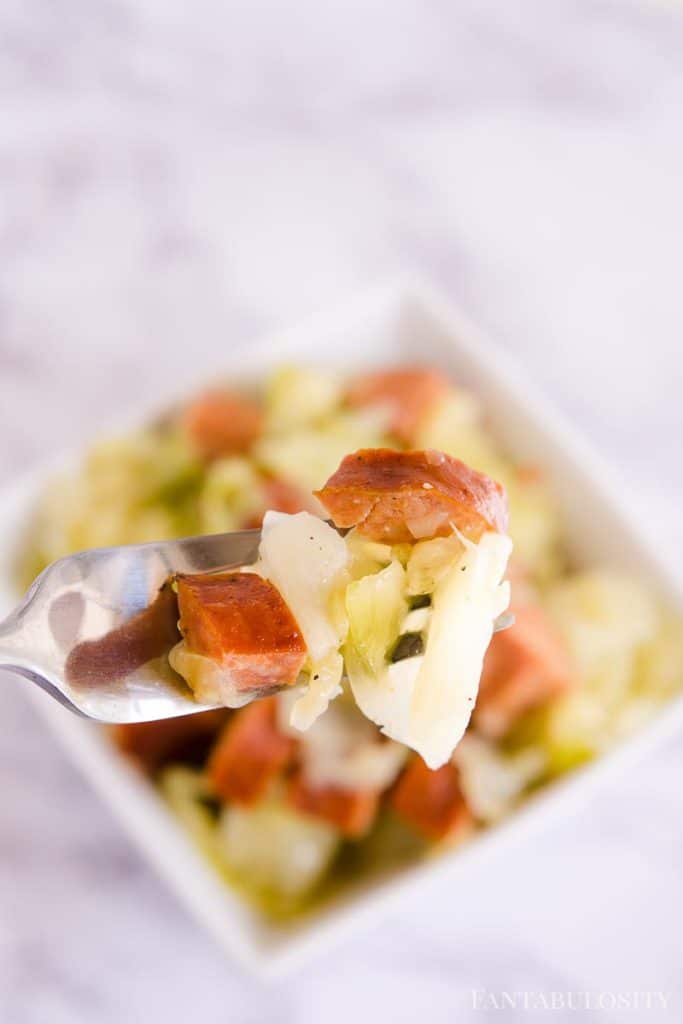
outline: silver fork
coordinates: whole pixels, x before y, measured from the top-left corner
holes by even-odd
[[[174,600],[167,601],[168,590],[162,588],[172,574],[215,571],[252,563],[257,558],[260,530],[246,531],[84,551],[54,562],[38,576],[19,605],[0,625],[0,667],[29,679],[76,714],[111,724],[149,721],[209,710],[209,706],[197,703],[183,680],[169,668],[165,655],[178,638]],[[495,630],[508,627],[514,618],[506,613],[495,622]]]

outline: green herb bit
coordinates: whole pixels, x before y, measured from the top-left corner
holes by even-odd
[[[390,654],[390,661],[393,663],[423,654],[424,649],[424,641],[421,633],[411,632],[401,635]]]

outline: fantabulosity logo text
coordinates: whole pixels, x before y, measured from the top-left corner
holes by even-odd
[[[667,1011],[670,1007],[670,993],[659,990],[576,990],[572,991],[548,990],[503,990],[471,989],[471,1008],[475,1010],[492,1011],[502,1011],[506,1010],[536,1012],[559,1011],[630,1011],[635,1013],[646,1011]]]

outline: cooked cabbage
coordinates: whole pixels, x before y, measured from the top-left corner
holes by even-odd
[[[216,460],[208,467],[205,480],[199,495],[199,515],[201,531],[205,533],[219,533],[242,529],[245,521],[261,509],[261,478],[251,462],[245,457],[233,456]]]
[[[478,470],[505,484],[511,468],[510,463],[505,459],[482,424],[481,404],[470,392],[455,389],[436,405],[431,415],[422,426],[415,439],[414,446],[420,449],[432,448],[455,457]]]
[[[308,730],[328,709],[329,703],[342,693],[341,683],[344,666],[342,655],[337,651],[330,651],[326,656],[311,664],[307,685],[297,689],[297,699],[292,708],[291,723],[296,729],[302,732]]]
[[[351,579],[356,580],[375,572],[390,563],[395,556],[392,546],[369,540],[358,534],[357,530],[352,529],[345,537],[349,558],[348,569]]]
[[[556,700],[544,714],[538,739],[547,753],[552,771],[564,771],[604,750],[645,722],[656,712],[660,701],[683,685],[683,646],[678,632],[663,615],[659,603],[646,587],[631,578],[610,570],[589,570],[565,579],[552,588],[547,595],[548,607],[565,639],[579,672],[582,688]]]
[[[222,866],[222,856],[217,834],[215,817],[207,805],[206,801],[209,794],[203,774],[196,770],[180,765],[172,765],[164,769],[158,782],[161,792],[184,827],[206,856],[213,860],[218,866]]]
[[[491,639],[494,620],[507,608],[510,597],[510,583],[502,582],[512,545],[509,537],[487,531],[476,545],[466,542],[463,554],[435,590],[425,653],[415,684],[410,711],[410,746],[421,754],[429,767],[437,768],[447,760],[464,733],[474,707],[485,654]]]
[[[262,898],[275,899],[279,904],[283,901],[298,901],[310,893],[326,872],[339,846],[339,834],[335,828],[326,822],[302,815],[285,805],[276,795],[264,800],[255,807],[227,806],[222,811],[218,828],[218,839],[221,851],[230,869],[238,875],[250,889],[256,890]]]
[[[411,595],[430,594],[448,571],[456,559],[460,557],[464,546],[456,534],[450,536],[421,541],[413,546],[407,562],[407,593]]]
[[[76,550],[127,543],[140,543],[198,532],[196,501],[202,471],[180,434],[149,429],[130,436],[102,442],[95,446],[81,468],[64,474],[53,481],[41,500],[37,511],[33,534],[36,550],[31,562],[40,567]]]
[[[544,479],[533,472],[516,468],[507,476],[506,483],[510,519],[509,532],[514,544],[515,555],[521,565],[538,581],[546,584],[558,575],[562,567],[562,524],[556,500]]]
[[[399,629],[408,609],[405,593],[406,574],[399,562],[393,561],[386,568],[353,582],[347,586],[345,599],[349,625],[349,640],[369,671],[377,675],[385,669],[388,652],[398,638]]]
[[[644,647],[636,667],[635,687],[637,691],[646,697],[659,701],[668,699],[683,690],[683,630],[680,621],[666,614],[653,640]]]
[[[302,908],[328,870],[340,844],[339,835],[333,825],[302,815],[285,805],[280,794],[274,791],[257,806],[248,808],[237,806],[212,807],[212,798],[203,773],[180,765],[171,765],[162,772],[159,782],[160,791],[183,826],[202,852],[230,883],[256,902],[265,911],[278,917],[290,914]]]
[[[393,782],[405,761],[408,752],[405,747],[380,737],[375,726],[363,716],[351,698],[346,696],[338,700],[303,734],[299,734],[290,727],[291,711],[296,695],[284,690],[278,696],[278,718],[280,730],[300,739],[299,759],[307,781],[314,786],[323,787],[330,786],[353,790],[384,790]]]
[[[168,652],[168,661],[172,669],[182,677],[191,689],[194,700],[207,706],[218,705],[236,709],[244,706],[254,698],[250,692],[240,691],[235,685],[230,683],[230,675],[223,670],[221,665],[211,658],[188,649],[185,641],[181,640]]]
[[[318,369],[287,366],[279,369],[270,377],[266,389],[265,400],[268,431],[276,434],[297,428],[311,426],[333,413],[340,403],[343,389],[343,381],[338,373]]]
[[[470,731],[463,738],[454,752],[453,759],[459,770],[460,784],[468,805],[477,819],[485,823],[492,823],[499,820],[509,813],[529,785],[543,775],[546,767],[546,758],[543,751],[529,747],[510,754],[499,751],[495,744]]]
[[[326,708],[330,700],[339,694],[344,661],[338,651],[346,632],[346,619],[339,616],[339,604],[333,601],[334,592],[345,584],[348,553],[343,538],[325,522],[306,512],[291,515],[269,511],[264,518],[258,562],[255,569],[276,586],[292,612],[301,631],[309,656],[309,687],[292,711],[298,728],[307,728]]]
[[[325,522],[307,512],[292,514],[268,512],[264,519],[256,569],[276,586],[291,610],[300,628],[312,662],[318,661],[337,648],[343,638],[331,617],[329,607],[331,593],[343,578],[348,559],[346,546],[340,534]]]
[[[646,588],[631,578],[612,571],[596,569],[575,574],[561,581],[547,592],[547,606],[566,642],[570,653],[586,686],[605,692],[609,691],[619,695],[629,685],[639,648],[655,639],[661,616],[658,604]]]
[[[510,539],[497,533],[485,533],[477,545],[463,539],[463,551],[434,591],[424,655],[405,659],[388,665],[377,675],[370,670],[353,643],[348,643],[345,650],[346,665],[353,694],[361,710],[389,736],[417,751],[431,768],[437,768],[448,760],[464,732],[474,707],[485,652],[492,634],[494,620],[506,608],[509,601],[509,584],[502,582],[511,547]]]
[[[255,447],[254,455],[258,463],[275,475],[291,481],[307,492],[322,487],[348,453],[364,447],[380,447],[387,444],[384,434],[382,418],[373,409],[339,413],[319,428],[305,427],[286,432],[266,435]]]

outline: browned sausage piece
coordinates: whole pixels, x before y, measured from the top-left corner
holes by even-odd
[[[226,708],[151,722],[118,725],[111,728],[111,735],[117,747],[149,773],[154,774],[167,763],[178,762],[203,764],[211,744],[230,713]]]
[[[231,688],[239,692],[262,692],[295,684],[306,657],[307,651],[299,628],[288,606],[275,586],[255,573],[225,572],[213,574],[177,575],[177,584],[180,627],[188,651],[207,657],[219,665]]]
[[[223,391],[209,391],[198,397],[185,408],[182,422],[191,443],[199,456],[207,460],[226,455],[246,452],[260,435],[263,427],[263,413],[258,404],[247,396]]]
[[[514,605],[515,622],[513,626],[494,635],[485,657],[479,692],[473,718],[475,729],[485,735],[494,739],[506,734],[522,714],[564,692],[572,686],[575,678],[567,653],[552,624],[539,606],[531,603]]]
[[[320,787],[312,786],[300,772],[291,780],[288,792],[288,800],[295,809],[305,814],[322,819],[332,824],[344,835],[350,838],[357,838],[367,833],[375,820],[379,804],[379,792],[373,791],[351,790],[329,785]]]
[[[242,529],[256,529],[261,528],[265,512],[269,510],[293,514],[303,511],[313,512],[314,502],[310,494],[296,485],[277,477],[268,477],[262,482],[262,508],[247,518],[243,524]]]
[[[277,727],[277,707],[275,698],[267,698],[239,710],[229,719],[210,756],[207,769],[212,788],[221,799],[247,805],[255,803],[263,797],[270,783],[284,770],[296,748],[296,741],[281,733]]]
[[[460,786],[458,771],[455,765],[448,763],[435,770],[430,770],[420,756],[415,754],[405,769],[391,795],[391,806],[400,817],[427,839],[437,841],[447,838],[454,838],[468,830],[474,821],[467,805]]]
[[[447,535],[456,527],[469,539],[477,541],[486,530],[505,532],[507,528],[507,499],[501,485],[450,456],[433,450],[402,452],[386,449],[364,449],[346,457],[333,475],[316,495],[327,509],[338,528],[357,527],[360,534],[381,542],[399,543]]]
[[[403,367],[392,370],[363,374],[353,381],[346,393],[346,399],[349,405],[357,407],[378,406],[389,409],[389,430],[397,439],[406,444],[411,444],[421,423],[437,401],[448,391],[449,381],[437,371],[422,367]]]

